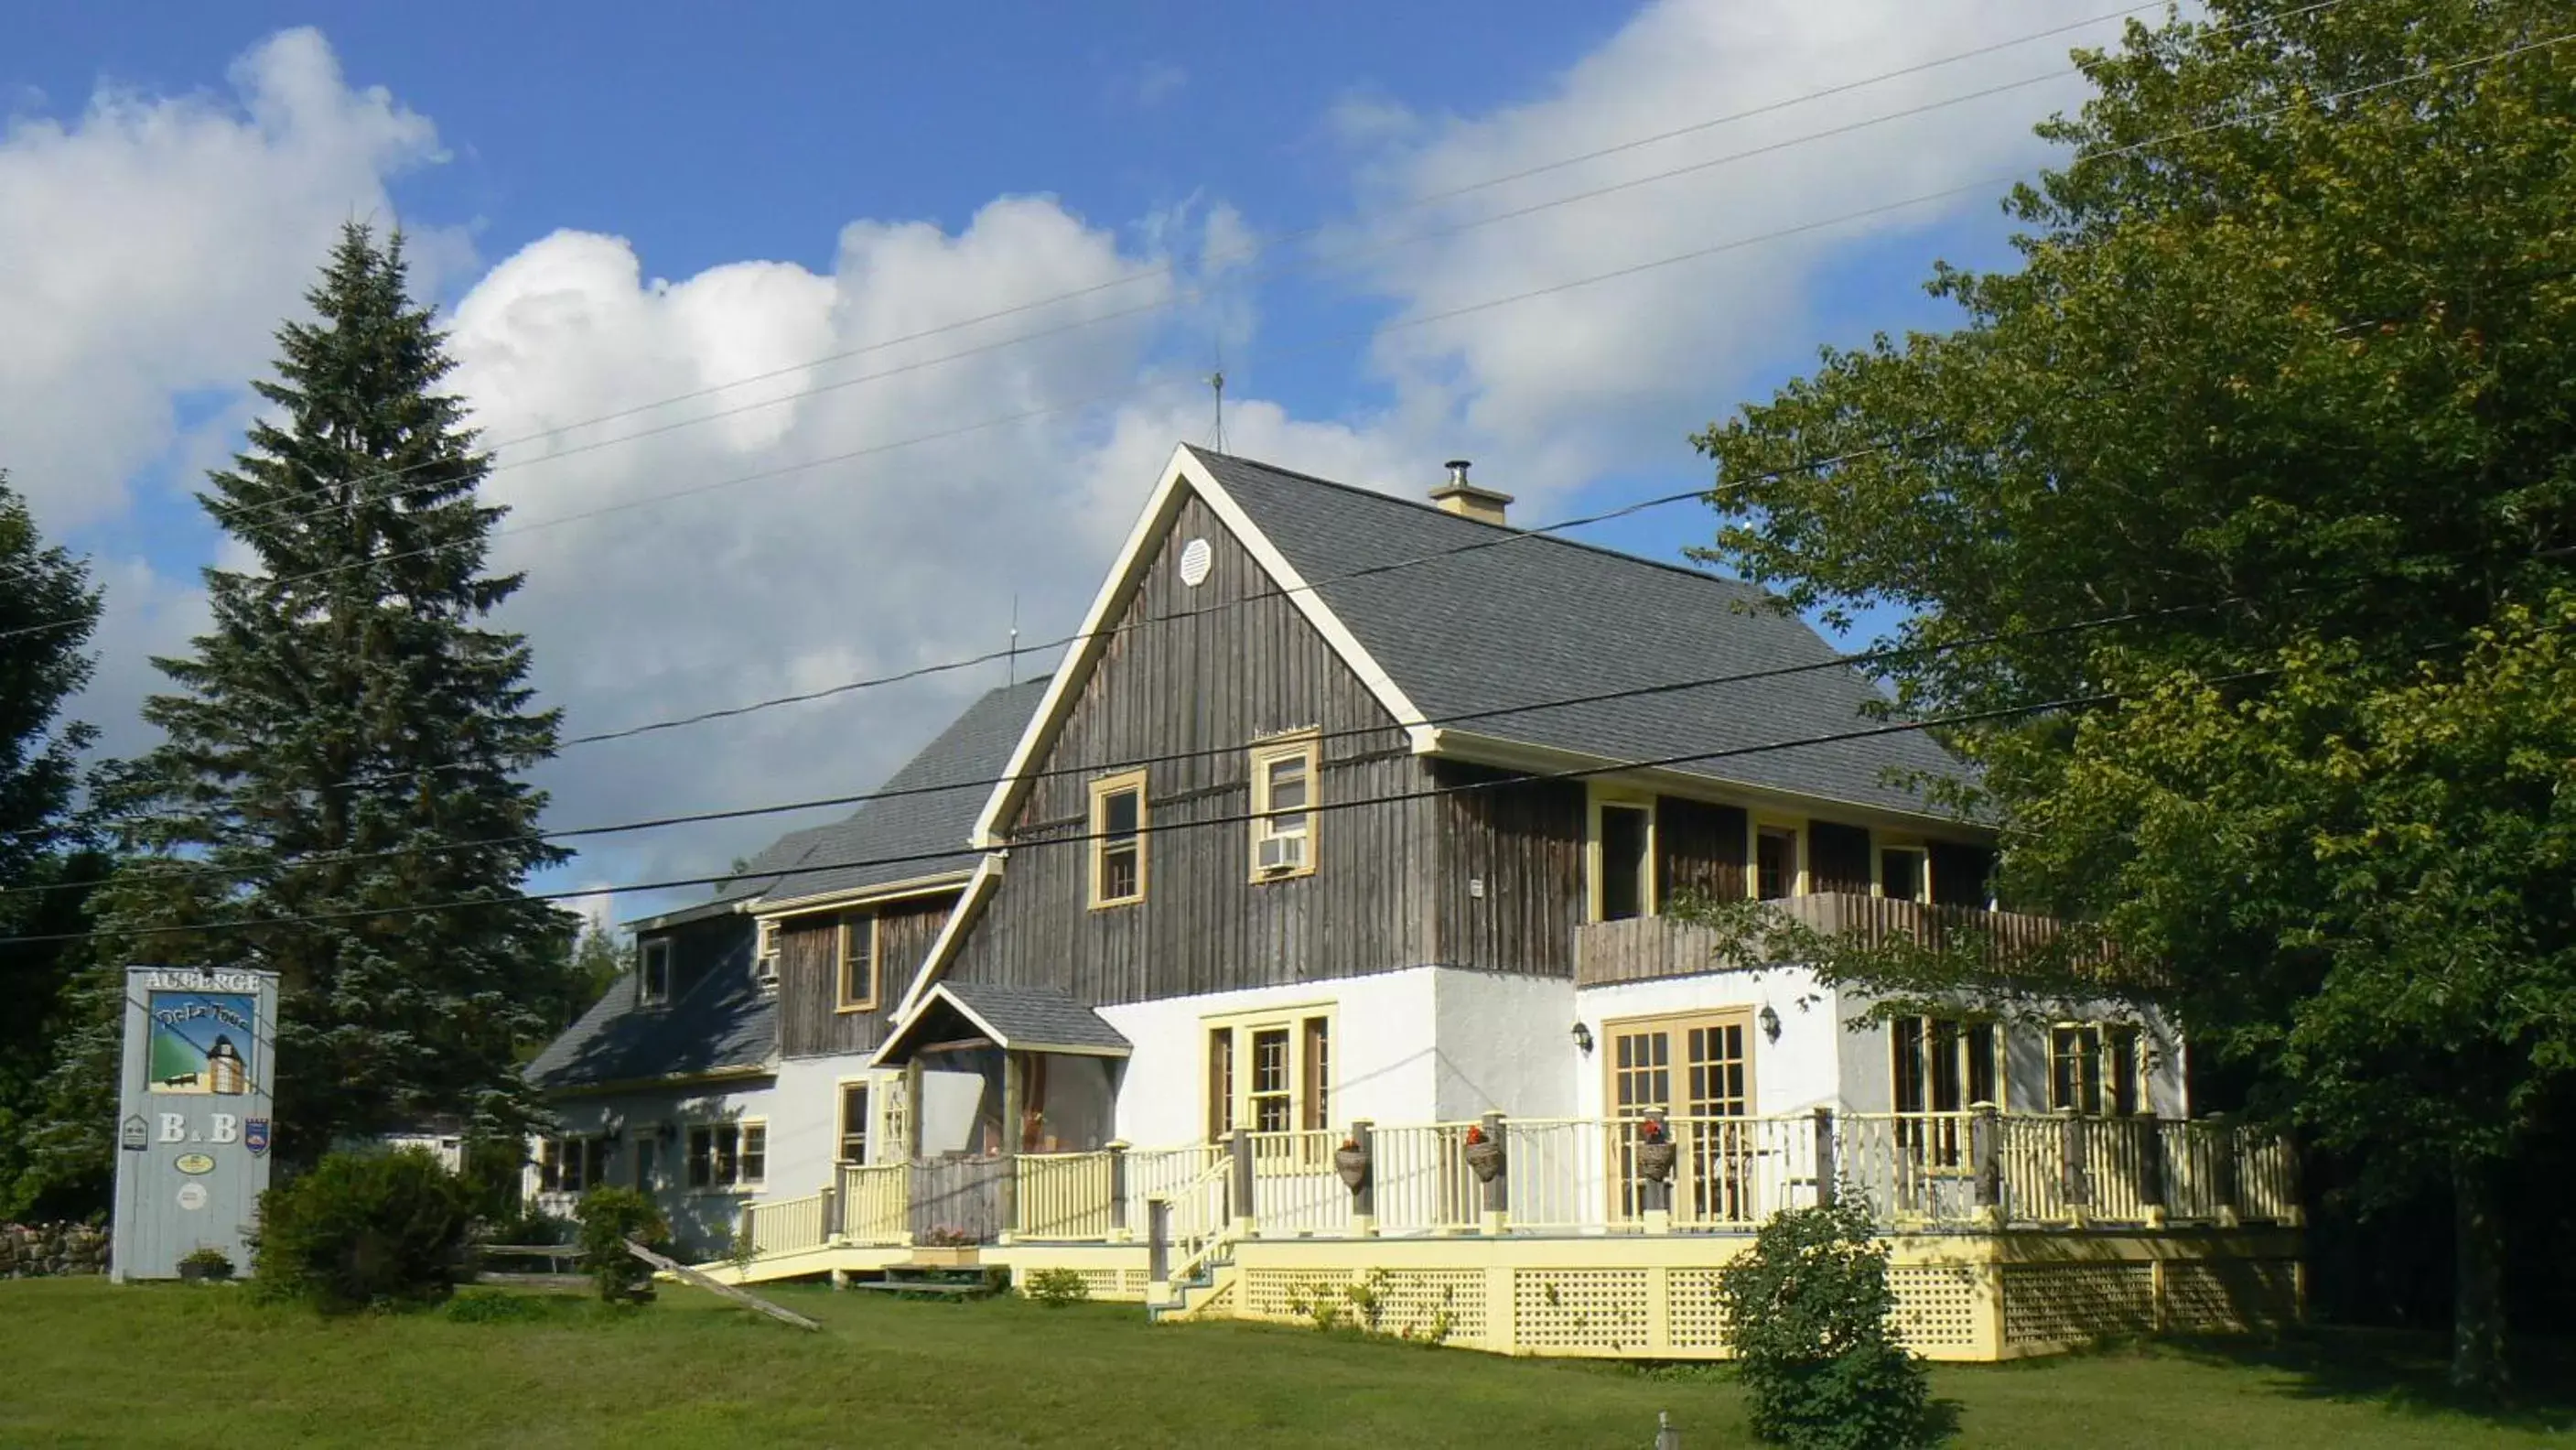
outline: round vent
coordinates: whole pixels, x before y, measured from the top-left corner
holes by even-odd
[[[1185,545],[1179,562],[1179,575],[1185,586],[1196,587],[1205,581],[1211,571],[1213,559],[1212,547],[1205,538],[1194,538]]]

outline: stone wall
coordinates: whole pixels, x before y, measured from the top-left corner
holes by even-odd
[[[106,1229],[71,1223],[29,1225],[0,1224],[0,1279],[103,1273],[108,1267],[109,1237]]]

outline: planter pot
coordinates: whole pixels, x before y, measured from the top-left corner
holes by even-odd
[[[1347,1189],[1357,1192],[1367,1180],[1370,1167],[1369,1153],[1356,1149],[1338,1149],[1335,1154],[1335,1165],[1337,1173]]]
[[[229,1270],[206,1264],[181,1262],[178,1266],[179,1279],[188,1282],[200,1282],[220,1280],[229,1277]]]
[[[1669,1138],[1650,1141],[1641,1141],[1636,1148],[1635,1158],[1637,1171],[1642,1178],[1650,1182],[1661,1183],[1667,1180],[1673,1171],[1676,1159],[1676,1146]]]
[[[979,1246],[916,1246],[912,1252],[912,1262],[922,1266],[960,1267],[976,1265],[979,1257]]]
[[[1468,1165],[1481,1183],[1489,1183],[1504,1169],[1504,1149],[1500,1143],[1489,1140],[1466,1145],[1463,1156]]]

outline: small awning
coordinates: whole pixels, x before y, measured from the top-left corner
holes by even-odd
[[[943,981],[937,984],[870,1059],[873,1066],[900,1066],[928,1046],[977,1038],[1005,1050],[1123,1058],[1131,1054],[1132,1044],[1096,1011],[1058,990]]]

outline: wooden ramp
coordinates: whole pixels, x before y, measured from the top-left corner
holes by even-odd
[[[810,1332],[817,1332],[822,1328],[817,1322],[744,1290],[722,1283],[695,1269],[658,1253],[633,1239],[627,1239],[629,1253],[660,1271],[778,1320]]]

